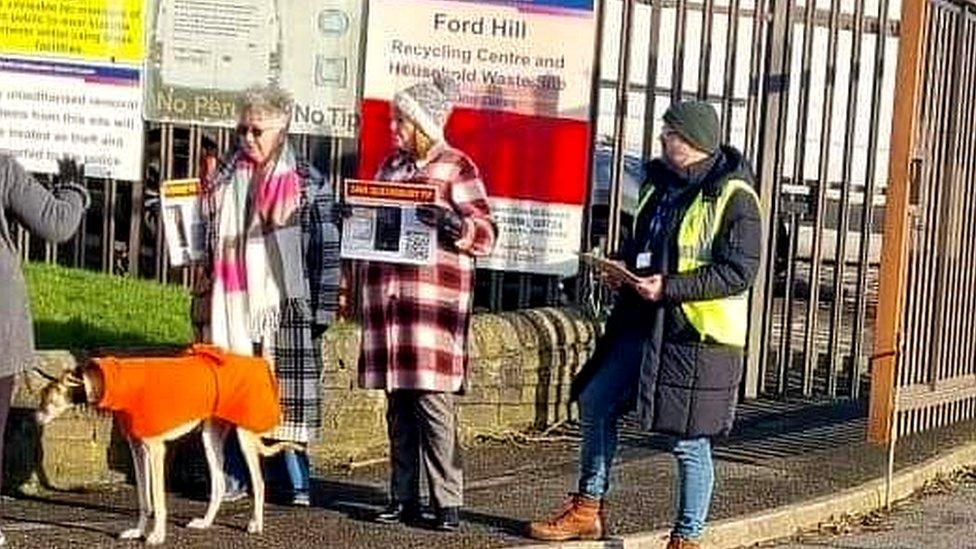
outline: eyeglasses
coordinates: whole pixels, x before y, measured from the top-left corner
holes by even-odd
[[[236,127],[236,132],[239,136],[244,137],[249,133],[254,136],[255,139],[259,139],[266,132],[281,129],[283,126],[278,125],[265,127],[263,128],[252,125],[241,124]]]

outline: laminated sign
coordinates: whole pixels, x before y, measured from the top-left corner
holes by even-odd
[[[182,179],[163,182],[160,193],[162,217],[167,248],[171,266],[184,266],[202,259],[205,239],[205,225],[202,218],[199,196],[199,179]]]
[[[84,164],[86,176],[132,181],[142,179],[143,126],[142,115],[141,65],[143,57],[143,0],[0,0],[0,151],[15,157],[29,172],[57,174],[59,158],[70,157]]]
[[[437,188],[431,185],[355,180],[345,180],[345,203],[351,207],[351,215],[344,220],[342,229],[341,254],[343,258],[350,259],[419,265],[428,265],[434,262],[437,245],[436,230],[417,219],[416,210],[417,205],[435,203]]]
[[[363,0],[149,0],[145,113],[148,120],[215,125],[231,127],[236,123],[236,105],[245,89],[275,83],[294,95],[295,105],[290,131],[298,133],[352,137],[357,129],[358,76]]]

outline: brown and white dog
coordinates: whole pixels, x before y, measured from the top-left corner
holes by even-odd
[[[225,441],[231,430],[235,428],[249,472],[253,494],[253,515],[247,526],[248,533],[261,533],[263,529],[263,514],[265,491],[259,458],[272,455],[294,445],[288,441],[266,446],[261,439],[262,435],[214,417],[200,417],[156,436],[139,439],[134,437],[127,438],[133,458],[139,509],[139,517],[136,526],[120,533],[120,539],[139,539],[145,537],[147,543],[153,545],[162,543],[165,539],[167,514],[165,495],[165,443],[182,437],[202,424],[202,437],[211,483],[209,503],[204,516],[190,521],[186,527],[193,529],[206,529],[212,525],[225,492],[225,483],[223,470]],[[105,389],[105,381],[99,369],[86,366],[81,371],[67,370],[56,377],[35,369],[35,371],[50,382],[40,390],[40,402],[35,419],[42,424],[47,424],[75,405],[84,402],[94,405],[100,402]],[[150,514],[155,518],[152,530],[147,532]]]

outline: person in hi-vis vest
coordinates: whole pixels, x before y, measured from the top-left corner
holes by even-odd
[[[629,235],[621,243],[619,261],[639,277],[637,281],[608,280],[618,291],[614,308],[593,356],[573,381],[573,397],[578,400],[582,435],[579,484],[569,499],[551,518],[529,524],[528,535],[539,540],[599,538],[606,534],[604,498],[609,490],[610,470],[616,447],[618,418],[634,406],[644,429],[666,434],[677,465],[677,515],[667,548],[698,547],[710,504],[714,477],[711,440],[730,431],[742,372],[749,319],[748,294],[759,268],[762,234],[759,202],[753,187],[754,175],[740,152],[720,143],[720,124],[714,108],[708,103],[693,101],[673,104],[665,114],[660,138],[663,156],[650,162]]]

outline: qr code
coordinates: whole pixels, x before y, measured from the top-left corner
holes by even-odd
[[[404,236],[402,255],[407,259],[418,260],[425,260],[429,257],[431,244],[430,234],[419,232],[406,232]]]

